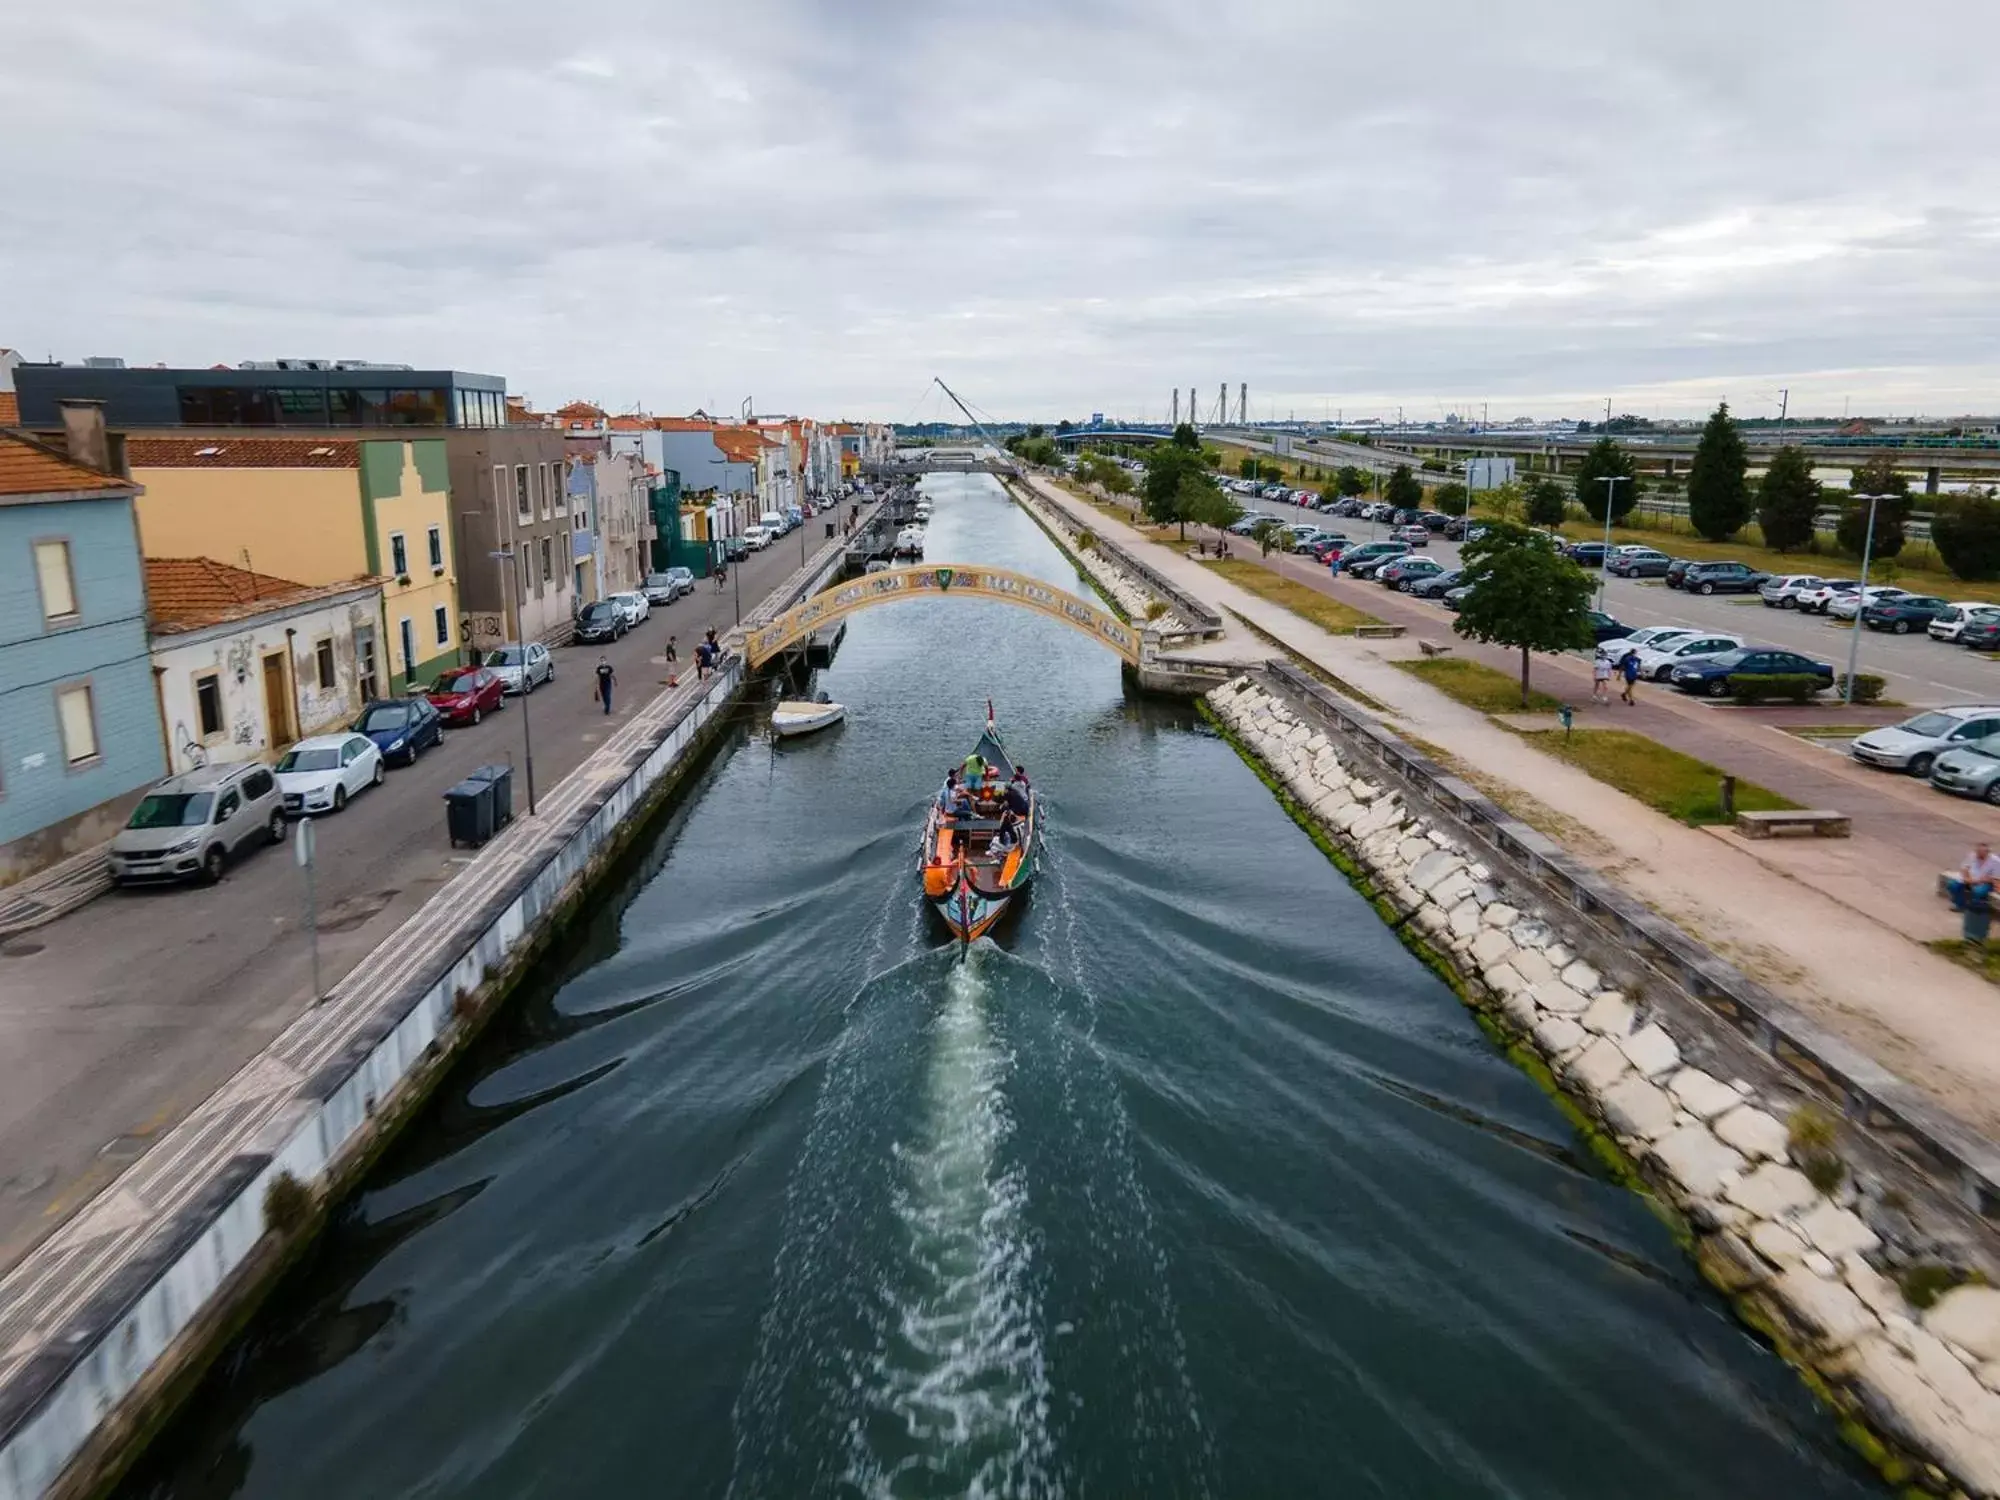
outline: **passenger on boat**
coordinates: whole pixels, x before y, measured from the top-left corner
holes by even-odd
[[[1005,793],[1005,805],[1011,814],[1026,815],[1030,809],[1030,801],[1025,780],[1018,777],[1008,784]]]
[[[967,789],[976,795],[983,791],[987,770],[987,766],[982,757],[976,752],[967,757],[962,768],[962,780]]]
[[[946,808],[948,815],[954,819],[968,819],[974,816],[973,801],[964,786],[954,788]]]
[[[937,804],[940,809],[948,811],[953,797],[958,788],[959,769],[954,766],[947,770],[943,784],[937,799]]]
[[[1002,815],[1000,826],[991,839],[988,852],[995,854],[1003,854],[1015,848],[1021,841],[1021,828],[1019,820],[1014,812],[1010,809]]]
[[[1025,770],[1025,766],[1017,764],[1012,777],[1012,783],[1017,783],[1025,789],[1029,786],[1029,779]]]

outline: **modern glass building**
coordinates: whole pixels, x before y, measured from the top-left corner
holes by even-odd
[[[457,371],[417,371],[406,367],[313,361],[281,361],[266,365],[196,369],[134,368],[65,364],[20,364],[13,373],[23,428],[55,428],[61,425],[60,400],[85,399],[103,402],[107,426],[123,430],[158,428],[268,428],[329,429],[498,427],[506,424],[505,378]]]

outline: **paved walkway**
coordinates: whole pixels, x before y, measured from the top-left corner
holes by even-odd
[[[1877,830],[1846,841],[1746,841],[1724,831],[1690,829],[1638,803],[1392,665],[1418,652],[1413,640],[1365,641],[1335,635],[1230,583],[1177,548],[1160,545],[1038,476],[1037,490],[1212,606],[1234,613],[1322,669],[1388,707],[1400,730],[1453,757],[1477,780],[1546,808],[1569,847],[1853,1044],[1931,1094],[1938,1103],[1989,1136],[2000,1131],[2000,989],[1923,948],[1918,940],[1957,931],[1931,892],[1939,855],[1888,841],[1880,830],[1902,827],[1901,799],[1907,791],[1942,803],[1924,788],[1881,777],[1879,789],[1843,780],[1836,804]],[[1660,702],[1638,710],[1590,710],[1582,722],[1671,725],[1701,757],[1762,781],[1739,752],[1742,736],[1717,741],[1677,707]],[[1776,791],[1806,784],[1821,749],[1773,745],[1758,766]],[[1908,818],[1984,819],[1986,809],[1948,804],[1937,812],[1912,805]],[[1386,619],[1392,597],[1377,586],[1349,582],[1363,604]],[[1925,834],[1958,839],[1947,860],[1955,864],[1970,831]],[[1864,794],[1897,800],[1859,812]]]

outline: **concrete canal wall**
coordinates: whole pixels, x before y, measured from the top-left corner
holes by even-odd
[[[240,1073],[167,1134],[93,1203],[0,1281],[0,1500],[93,1494],[121,1470],[164,1421],[338,1201],[433,1090],[472,1039],[710,743],[747,677],[740,652],[732,649],[707,683],[686,676],[632,715],[527,818],[516,793],[516,819],[445,887]],[[773,613],[816,591],[842,568],[843,542],[831,540],[759,607]]]
[[[1978,1282],[2000,1278],[1991,1220],[2000,1200],[1991,1148],[1728,964],[1306,675],[1277,664],[1212,692],[1206,702],[1227,733],[1406,940],[1449,979],[1513,1056],[1556,1091],[1612,1169],[1665,1206],[1707,1276],[1838,1412],[1844,1434],[1892,1481],[1923,1493],[2000,1496],[2000,1291]]]

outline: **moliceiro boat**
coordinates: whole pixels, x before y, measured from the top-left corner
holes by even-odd
[[[986,730],[957,776],[935,799],[928,814],[919,853],[925,896],[956,940],[967,945],[993,929],[1017,896],[1024,896],[1033,878],[1038,854],[1039,805],[1037,796],[1012,761],[999,736],[989,702]]]

